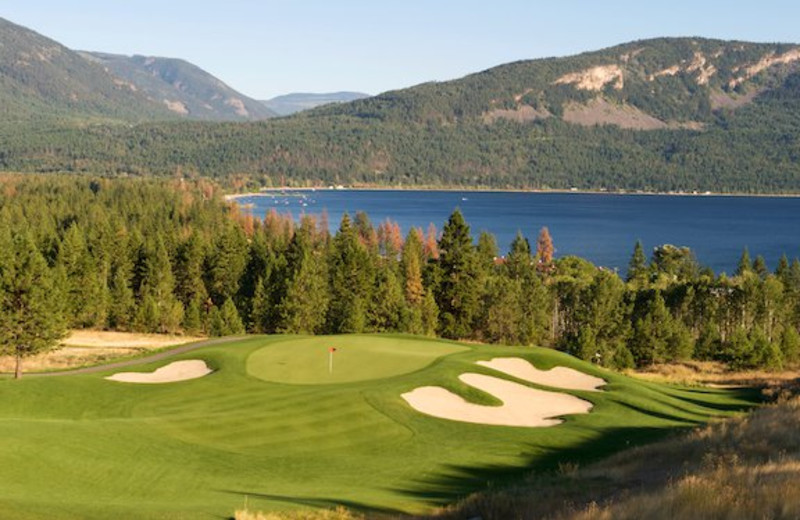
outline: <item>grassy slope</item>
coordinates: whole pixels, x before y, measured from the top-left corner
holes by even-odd
[[[565,462],[588,462],[630,445],[650,441],[677,427],[692,426],[714,414],[725,413],[750,405],[753,393],[689,389],[639,382],[603,371],[556,352],[540,349],[476,346],[440,359],[425,369],[384,379],[328,385],[294,385],[264,382],[246,375],[247,355],[265,345],[285,341],[286,337],[254,337],[233,344],[213,346],[176,357],[205,360],[218,371],[206,378],[177,384],[146,386],[112,383],[93,375],[0,382],[0,510],[16,518],[82,518],[93,517],[192,518],[227,515],[247,501],[251,509],[262,510],[343,504],[353,507],[413,511],[448,502],[468,492],[518,475],[526,468],[549,470]],[[566,425],[543,429],[491,427],[433,419],[412,411],[398,395],[421,385],[439,384],[486,403],[492,400],[457,381],[458,374],[468,371],[496,374],[473,363],[496,356],[523,356],[543,368],[564,364],[607,378],[607,393],[573,392],[597,405],[591,415],[567,417]],[[416,346],[437,340],[409,338]],[[164,365],[164,361],[141,368],[146,371]],[[335,340],[345,346],[347,337]]]

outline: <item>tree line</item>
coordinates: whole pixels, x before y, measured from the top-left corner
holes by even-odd
[[[412,229],[403,235],[391,220],[374,225],[365,213],[344,216],[333,234],[325,215],[294,217],[273,211],[258,217],[224,200],[217,186],[208,181],[119,179],[115,180],[67,176],[3,176],[0,200],[0,349],[23,358],[53,342],[67,327],[198,334],[398,332],[508,344],[549,346],[603,365],[620,368],[691,359],[721,360],[736,368],[777,368],[797,362],[800,355],[800,261],[783,258],[775,271],[769,273],[762,258],[744,253],[734,276],[718,275],[699,265],[688,248],[666,245],[654,249],[649,259],[637,243],[626,278],[575,256],[553,258],[553,242],[545,227],[533,245],[519,233],[508,252],[501,253],[492,234],[481,233],[475,241],[461,213],[456,209],[442,228]],[[18,335],[20,329],[33,331],[26,339]]]

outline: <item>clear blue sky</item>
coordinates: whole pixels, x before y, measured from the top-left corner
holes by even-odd
[[[290,92],[362,91],[372,94],[434,80],[448,80],[514,60],[573,54],[643,38],[662,36],[697,36],[754,41],[800,43],[800,2],[789,0],[768,1],[676,0],[667,1],[631,0],[398,0],[139,0],[129,2],[109,0],[13,0],[0,3],[0,16],[33,29],[74,49],[176,57],[192,61],[248,96],[263,99]]]

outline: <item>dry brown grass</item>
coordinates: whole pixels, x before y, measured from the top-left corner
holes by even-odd
[[[145,353],[149,351],[205,339],[201,337],[117,332],[86,330],[74,330],[62,343],[62,347],[53,351],[25,359],[22,368],[27,372],[70,369],[106,363],[118,359]],[[16,360],[11,356],[0,356],[0,372],[13,372]]]
[[[442,511],[435,517],[440,520],[479,517],[484,520],[499,519],[605,520],[618,519],[767,519],[800,518],[800,423],[800,398],[796,397],[760,409],[748,416],[719,422],[662,442],[626,451],[584,469],[573,468],[558,475],[534,476],[514,489],[475,494],[456,506]]]
[[[234,515],[234,520],[364,520],[364,516],[358,515],[340,507],[332,510],[305,510],[289,512],[271,513],[255,512],[247,510],[237,510]]]
[[[788,382],[800,379],[800,369],[794,368],[776,372],[760,370],[736,371],[729,370],[725,364],[717,362],[691,361],[677,363],[654,365],[645,369],[625,371],[627,375],[653,381],[694,386],[700,385],[719,386],[756,386],[763,387],[779,385],[784,385]]]

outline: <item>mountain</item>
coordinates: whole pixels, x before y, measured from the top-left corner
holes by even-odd
[[[69,127],[23,132],[17,127],[0,131],[5,146],[0,155],[0,168],[28,171],[108,171],[133,174],[171,174],[178,171],[227,179],[258,184],[329,185],[455,186],[501,188],[800,193],[800,45],[770,44],[688,38],[662,38],[634,42],[574,56],[514,62],[448,82],[428,83],[346,103],[330,104],[285,117],[261,122],[211,125],[191,122],[93,128],[79,133]]]
[[[751,104],[758,96],[779,88],[787,77],[800,71],[800,46],[785,44],[760,44],[692,38],[663,38],[635,42],[569,57],[521,61],[500,66],[453,81],[426,84],[398,91],[389,92],[344,106],[329,106],[324,113],[402,121],[450,123],[469,120],[492,124],[504,121],[523,123],[556,119],[580,126],[611,125],[621,128],[640,130],[683,129],[701,129],[714,122],[718,113]]]
[[[100,120],[115,119],[135,120],[158,119],[175,119],[163,105],[154,103],[95,64],[88,62],[83,57],[60,44],[33,31],[0,18],[0,120],[14,122],[43,119],[83,120],[90,119]]]
[[[338,103],[343,103],[370,97],[369,94],[357,92],[348,92],[323,93],[293,93],[276,97],[261,102],[279,115],[283,116],[329,104]]]
[[[167,108],[178,115],[193,119],[221,121],[239,121],[264,119],[278,115],[261,103],[243,95],[202,69],[184,60],[171,58],[119,55],[96,52],[80,52],[85,58],[104,67],[109,73],[120,79],[132,89],[141,92],[150,99],[163,104]]]

